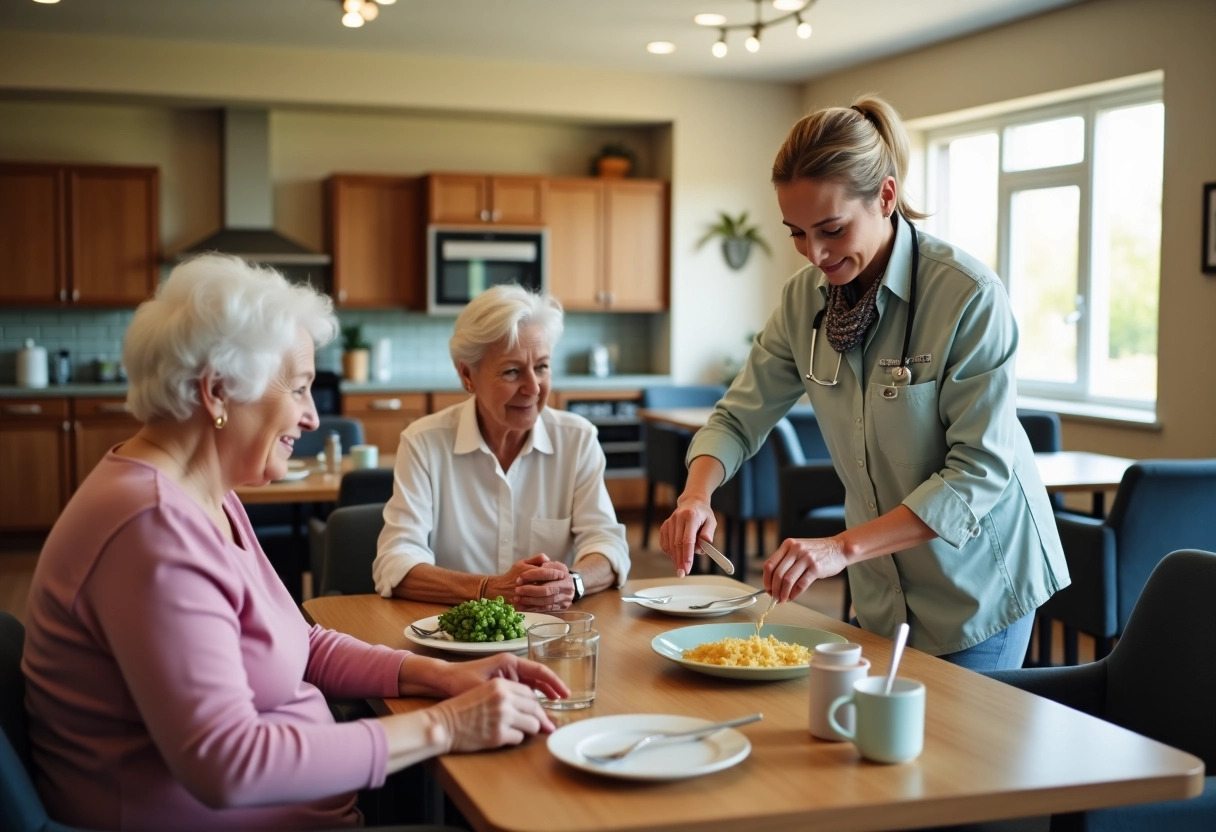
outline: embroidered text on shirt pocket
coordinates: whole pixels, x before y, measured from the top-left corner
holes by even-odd
[[[543,518],[532,518],[530,540],[531,546],[528,556],[542,552],[555,561],[566,561],[572,549],[571,529],[572,525],[572,517],[551,519]]]
[[[946,450],[937,405],[936,379],[923,383],[900,387],[896,396],[888,398],[883,395],[886,385],[871,382],[867,403],[871,411],[880,453],[892,463],[904,467],[917,467],[930,462],[944,463]]]

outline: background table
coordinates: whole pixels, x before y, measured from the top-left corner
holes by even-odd
[[[727,832],[750,828],[769,830],[881,830],[1073,811],[1102,806],[1190,797],[1203,789],[1203,762],[1193,756],[913,650],[905,650],[900,675],[924,681],[928,688],[925,751],[915,762],[892,766],[865,763],[850,744],[818,741],[808,735],[808,686],[805,678],[754,684],[696,674],[652,652],[649,641],[666,630],[699,623],[756,620],[762,605],[711,619],[682,619],[621,602],[614,590],[583,598],[577,607],[595,613],[602,636],[597,700],[590,709],[555,716],[561,724],[597,716],[627,713],[685,714],[715,720],[761,711],[764,721],[741,728],[754,746],[750,757],[733,768],[703,777],[660,783],[615,780],[571,769],[549,754],[543,737],[533,737],[518,747],[477,754],[448,755],[432,761],[437,780],[476,830],[599,832],[652,829]],[[369,596],[318,597],[303,604],[307,614],[319,624],[393,647],[415,648],[402,634],[409,622],[444,610],[442,606]],[[793,603],[776,609],[769,620],[837,632],[862,645],[877,674],[885,671],[892,651],[890,642]],[[408,698],[374,703],[386,712],[406,712],[428,705],[427,700]],[[672,582],[671,578],[631,582],[628,591]],[[698,577],[692,580],[746,587],[726,577]],[[451,659],[440,650],[418,650]]]

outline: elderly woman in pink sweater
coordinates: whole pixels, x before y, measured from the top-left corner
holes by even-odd
[[[236,259],[211,255],[181,264],[131,321],[122,356],[130,378],[128,406],[143,425],[133,438],[111,450],[74,495],[44,544],[31,589],[24,664],[38,790],[56,821],[107,830],[298,828],[359,825],[354,793],[383,783],[386,775],[435,755],[515,744],[554,727],[534,696],[569,694],[548,669],[508,654],[457,665],[365,643],[306,623],[265,557],[233,488],[283,477],[295,439],[318,424],[310,392],[315,346],[332,340],[338,325],[327,297]],[[412,714],[335,724],[324,696],[345,697],[434,696],[443,700]]]

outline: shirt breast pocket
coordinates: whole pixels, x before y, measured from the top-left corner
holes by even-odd
[[[869,407],[872,413],[880,453],[893,464],[903,467],[918,467],[931,462],[938,464],[944,462],[946,452],[943,429],[938,413],[937,385],[935,379],[927,382],[895,388],[895,396],[888,385],[870,383]]]
[[[572,526],[572,518],[532,518],[531,523],[529,556],[542,552],[554,561],[565,561],[572,550],[571,530]]]

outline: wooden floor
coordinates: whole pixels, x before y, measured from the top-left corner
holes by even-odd
[[[7,539],[0,543],[0,609],[10,612],[24,622],[26,614],[28,594],[41,542],[36,536],[23,539]],[[656,578],[672,576],[670,562],[657,546],[657,530],[652,530],[649,547],[641,547],[641,518],[627,515],[622,517],[630,546],[632,563],[630,577],[635,578]],[[844,578],[838,577],[814,583],[796,602],[836,618],[841,617],[844,597]],[[1063,630],[1057,625],[1053,632],[1052,662],[1058,664],[1063,662]],[[761,559],[753,556],[745,581],[760,587]],[[1078,655],[1082,662],[1093,661],[1093,639],[1081,636]],[[765,538],[768,545],[775,545],[775,531],[770,527]]]

